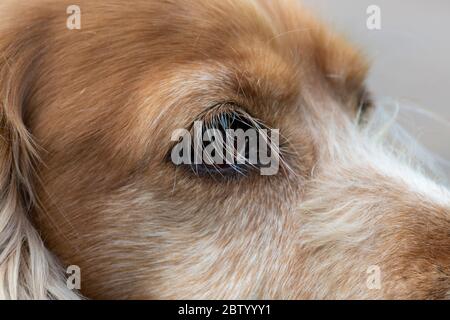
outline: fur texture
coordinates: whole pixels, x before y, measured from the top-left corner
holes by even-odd
[[[450,192],[425,176],[421,163],[391,140],[377,123],[364,86],[368,63],[344,39],[333,34],[293,0],[190,0],[78,1],[82,14],[82,30],[66,29],[68,0],[50,1],[10,1],[3,3],[0,33],[0,299],[78,298],[78,294],[67,289],[63,275],[65,265],[79,265],[82,271],[81,294],[89,298],[265,298],[269,299],[448,298],[450,286]],[[268,178],[253,174],[232,180],[198,177],[166,160],[171,148],[170,134],[177,128],[188,128],[204,110],[217,104],[230,102],[273,128],[279,128],[283,136],[282,157],[290,169]],[[381,287],[375,290],[367,287],[367,268],[376,265],[381,271]]]

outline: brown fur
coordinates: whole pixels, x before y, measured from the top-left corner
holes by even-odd
[[[340,128],[356,116],[367,70],[366,61],[341,38],[329,32],[294,1],[213,0],[203,1],[174,0],[94,1],[77,1],[82,10],[82,30],[67,30],[65,10],[71,1],[33,1],[33,5],[13,3],[6,15],[12,20],[3,23],[0,39],[1,98],[9,103],[2,108],[1,159],[2,189],[22,194],[21,204],[31,196],[40,200],[29,214],[48,248],[66,265],[80,265],[82,272],[82,293],[89,298],[445,298],[450,287],[449,209],[418,197],[399,184],[362,165],[361,176],[353,170],[331,173],[330,155],[326,155],[323,129],[332,121]],[[199,178],[167,161],[171,132],[178,128],[187,128],[205,108],[224,101],[233,101],[289,138],[290,153],[286,158],[297,175],[284,172],[272,177],[253,176],[237,181],[217,181]],[[343,238],[335,242],[319,238],[313,226],[329,228],[336,215],[323,220],[320,215],[330,206],[341,204],[348,193],[361,198],[378,197],[373,206],[379,209],[373,216],[353,216],[365,223],[354,232],[368,235],[348,244]],[[374,263],[380,265],[384,276],[382,290],[372,291],[365,287],[366,268]],[[327,189],[317,181],[339,181],[336,177],[355,180],[354,188]],[[324,203],[306,212],[296,208],[324,190]],[[27,136],[30,132],[36,144],[39,162],[33,163],[33,147]]]

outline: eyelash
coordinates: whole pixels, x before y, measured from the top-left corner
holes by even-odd
[[[259,129],[264,127],[261,122],[258,121],[242,110],[234,104],[227,103],[225,104],[216,106],[207,111],[199,117],[204,124],[202,128],[202,134],[207,130],[212,129],[219,130],[225,138],[226,135],[226,130],[230,129],[234,130],[241,129],[245,132],[249,129]],[[212,164],[212,165],[203,163],[199,165],[190,165],[190,168],[194,174],[198,176],[221,177],[226,179],[243,177],[248,175],[256,166],[247,162],[247,150],[248,146],[246,144],[246,154],[245,152],[246,163],[223,164],[223,165]],[[207,145],[202,145],[202,151],[206,146]],[[233,152],[238,152],[234,147]]]
[[[273,131],[257,119],[253,117],[236,104],[232,103],[221,103],[208,109],[198,116],[187,135],[192,138],[187,150],[183,147],[179,148],[180,144],[184,139],[178,141],[169,153],[168,158],[178,167],[184,168],[196,176],[224,180],[243,178],[260,169],[267,172],[267,166],[278,165],[272,161],[275,157],[283,163],[280,154],[278,129],[273,137]],[[235,130],[242,130],[243,136],[239,136],[239,131]],[[219,140],[220,144],[216,144],[216,136]],[[182,160],[173,160],[174,155],[176,159],[182,158]],[[247,131],[254,128],[255,132]],[[200,154],[200,159],[194,156]],[[268,159],[269,156],[269,164],[265,163]],[[210,129],[215,131],[207,131]],[[265,145],[260,143],[268,143]]]

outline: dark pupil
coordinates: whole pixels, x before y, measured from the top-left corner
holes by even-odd
[[[237,158],[238,149],[238,142],[236,136],[234,141],[227,140],[227,134],[226,130],[241,130],[245,132],[250,129],[255,129],[255,126],[245,117],[239,114],[231,113],[223,113],[213,118],[208,121],[204,121],[204,125],[202,129],[202,139],[208,129],[213,129],[221,133],[223,144],[223,150],[221,155],[226,155],[228,147],[228,152],[232,151],[235,156],[233,157],[234,161],[234,165],[227,164],[224,158],[223,163],[211,165],[204,163],[202,165],[198,165],[193,168],[197,173],[219,171],[219,172],[229,170],[231,173],[237,170],[244,173],[246,169],[243,164],[238,164]],[[250,150],[249,138],[245,137],[245,148],[239,151],[239,157],[242,163],[242,157],[247,161],[248,158],[249,160]],[[202,141],[204,149],[215,141]],[[216,152],[215,150],[211,152],[211,156],[216,156]],[[192,153],[192,159],[194,159],[194,147]]]
[[[224,147],[223,154],[225,154],[225,147],[229,147],[228,148],[236,151],[238,147],[237,144],[238,142],[236,138],[235,138],[234,142],[226,141],[226,130],[231,130],[235,131],[239,129],[245,132],[250,129],[254,129],[254,127],[250,124],[248,119],[242,118],[241,116],[234,114],[222,114],[212,121],[212,123],[206,123],[206,126],[203,127],[203,135],[209,129],[214,129],[220,131],[224,143]],[[250,149],[249,143],[249,139],[247,136],[245,139],[245,151],[241,152],[241,156],[243,156],[248,160]],[[203,143],[203,148],[204,148],[213,142],[205,141]],[[215,155],[215,149],[212,154]],[[225,142],[227,145],[225,146]],[[226,164],[223,165],[226,166]]]

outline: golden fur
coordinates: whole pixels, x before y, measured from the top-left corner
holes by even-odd
[[[13,1],[3,5],[0,33],[0,158],[0,298],[76,298],[63,281],[64,265],[79,265],[82,273],[82,294],[89,298],[259,298],[277,299],[322,298],[447,298],[450,287],[450,194],[390,152],[356,121],[364,96],[367,64],[357,51],[314,19],[295,0],[190,0],[76,1],[82,11],[82,30],[66,29],[66,9],[72,1]],[[166,158],[172,144],[169,137],[176,128],[188,128],[201,112],[215,104],[230,101],[243,107],[247,112],[280,131],[286,139],[285,160],[292,169],[270,177],[252,175],[238,180],[220,181],[193,176],[192,172],[176,167]],[[382,278],[380,290],[366,287],[367,268],[372,265],[380,266]],[[46,248],[59,259],[61,268]]]

